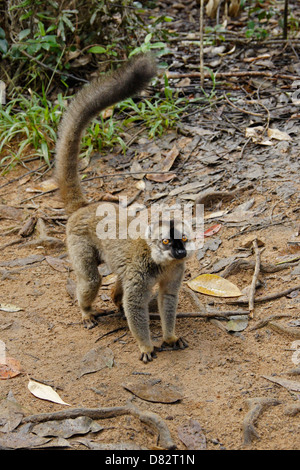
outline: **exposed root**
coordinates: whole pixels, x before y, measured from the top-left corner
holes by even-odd
[[[266,408],[280,404],[281,403],[277,400],[270,398],[260,397],[245,400],[249,410],[247,414],[244,419],[243,426],[244,445],[247,445],[251,444],[254,438],[260,438],[256,430],[254,425],[258,418]]]

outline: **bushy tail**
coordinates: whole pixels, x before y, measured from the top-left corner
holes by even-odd
[[[82,89],[75,97],[68,107],[63,117],[59,130],[58,139],[56,147],[56,176],[62,199],[65,205],[66,212],[70,214],[87,204],[81,188],[78,172],[78,157],[80,149],[80,145],[83,132],[91,120],[95,117],[103,110],[108,107],[134,95],[142,90],[156,73],[156,67],[153,58],[145,53],[137,56],[111,74],[106,75],[104,78],[100,77]]]

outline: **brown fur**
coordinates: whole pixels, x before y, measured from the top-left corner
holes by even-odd
[[[107,77],[93,83],[79,92],[65,114],[61,125],[56,157],[56,174],[62,197],[70,216],[67,226],[67,242],[70,259],[77,277],[77,295],[84,325],[89,328],[95,326],[97,313],[91,306],[97,295],[101,282],[98,265],[104,261],[117,276],[117,281],[114,293],[114,299],[118,306],[122,305],[131,331],[138,343],[141,353],[141,359],[145,362],[150,361],[155,354],[150,336],[148,307],[152,288],[157,282],[159,286],[158,304],[161,317],[164,344],[177,348],[184,348],[186,343],[175,335],[175,323],[178,294],[184,272],[185,260],[173,258],[166,248],[160,252],[161,240],[148,241],[143,238],[133,239],[100,239],[97,235],[97,226],[103,220],[96,213],[99,204],[87,205],[81,189],[78,175],[77,162],[82,132],[92,118],[103,109],[141,90],[155,73],[155,65],[150,57],[142,55]],[[118,212],[118,207],[113,203],[114,208]]]

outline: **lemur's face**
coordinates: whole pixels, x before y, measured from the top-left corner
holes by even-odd
[[[146,235],[147,242],[151,249],[152,259],[158,264],[171,261],[175,259],[180,260],[184,260],[192,254],[194,247],[193,240],[190,239],[190,229],[186,223],[182,223],[181,221],[172,220],[165,222],[163,221],[148,227]]]

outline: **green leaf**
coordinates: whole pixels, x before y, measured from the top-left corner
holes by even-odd
[[[0,53],[6,54],[5,53],[7,52],[8,48],[8,44],[6,40],[7,39],[0,39]]]
[[[25,29],[21,31],[20,32],[18,36],[19,36],[19,40],[21,41],[30,34],[31,30],[28,28],[26,29]]]
[[[41,44],[36,43],[36,44],[33,43],[28,46],[27,51],[30,55],[35,55],[41,48]]]
[[[150,42],[152,38],[152,33],[148,33],[150,34],[146,35],[144,42],[146,44],[150,43]]]
[[[64,22],[69,28],[73,33],[75,31],[75,27],[71,21],[65,16],[63,16],[62,19]]]
[[[48,147],[46,142],[42,142],[41,147],[43,157],[46,163],[50,166],[49,153]]]
[[[94,46],[87,51],[90,53],[100,53],[100,54],[108,52],[107,51],[107,49],[106,49],[101,46]]]

